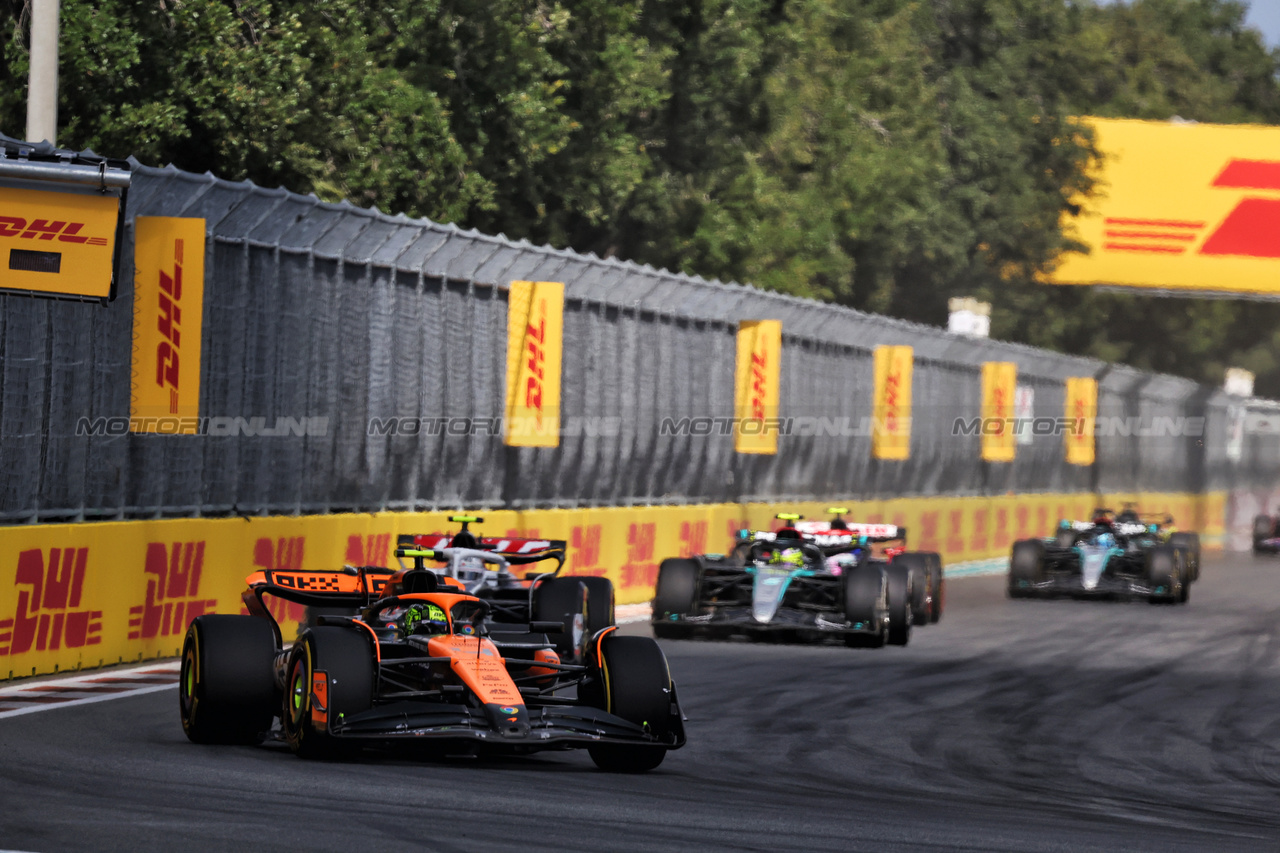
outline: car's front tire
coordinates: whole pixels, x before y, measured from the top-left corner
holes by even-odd
[[[668,558],[660,564],[652,606],[652,626],[655,636],[665,639],[680,639],[690,636],[690,627],[680,622],[681,618],[695,612],[697,607],[701,569],[696,560],[684,558]]]
[[[328,725],[372,707],[377,681],[377,663],[368,632],[349,627],[321,626],[305,631],[292,648],[288,661],[281,719],[284,737],[293,753],[304,758],[336,758],[347,754],[347,746],[328,732]],[[315,675],[320,672],[325,674],[326,703],[321,706],[316,695]],[[328,723],[321,723],[315,719],[317,712],[327,715]]]
[[[261,742],[264,733],[270,729],[276,706],[276,692],[273,670],[276,642],[275,632],[269,620],[253,616],[208,614],[192,620],[184,641],[179,686],[180,717],[186,736],[194,743],[251,744]]]
[[[669,735],[673,694],[673,686],[665,656],[656,642],[648,637],[620,636],[612,632],[599,642],[599,657],[593,651],[588,662],[590,677],[580,688],[580,697],[585,703],[636,724],[661,737]],[[592,760],[600,770],[629,773],[644,772],[659,767],[668,749],[663,746],[620,744],[599,744],[587,748]]]

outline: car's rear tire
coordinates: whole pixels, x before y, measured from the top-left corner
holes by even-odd
[[[1187,564],[1188,572],[1186,580],[1192,582],[1198,580],[1199,576],[1201,552],[1200,540],[1197,533],[1189,532],[1177,532],[1170,535],[1169,544],[1186,550],[1188,559]]]
[[[273,672],[276,638],[272,625],[267,619],[251,616],[210,614],[196,617],[188,628],[183,648],[179,687],[180,716],[185,734],[194,743],[251,744],[260,742],[270,728],[278,704]]]
[[[1036,586],[1043,578],[1043,571],[1045,551],[1044,543],[1037,539],[1029,539],[1016,541],[1012,547],[1008,583],[1008,595],[1012,598],[1022,598],[1031,596]]]
[[[576,658],[579,640],[615,623],[614,588],[609,578],[589,576],[560,576],[540,582],[534,592],[532,620],[558,622],[567,625],[566,633],[551,636],[557,652],[563,656]],[[586,614],[579,636],[575,637],[571,629],[580,611],[580,585],[586,587]]]
[[[592,657],[589,663],[591,678],[580,687],[580,698],[586,703],[636,724],[661,737],[669,734],[673,691],[668,664],[660,646],[649,637],[619,636],[613,631],[600,642],[601,661]],[[664,759],[668,748],[661,746],[618,744],[598,744],[587,749],[597,768],[611,772],[637,773],[655,769]]]
[[[679,619],[696,611],[701,570],[696,560],[683,558],[668,558],[660,564],[652,606],[652,626],[655,636],[666,639],[680,639],[690,635],[690,626],[679,623]]]
[[[1181,562],[1175,549],[1167,545],[1148,550],[1146,554],[1146,563],[1145,572],[1147,581],[1153,591],[1148,598],[1152,604],[1168,604],[1181,603],[1186,600],[1183,593],[1184,584],[1181,577]]]
[[[920,552],[910,552],[897,555],[891,563],[904,566],[912,573],[912,584],[911,607],[913,625],[922,626],[930,623],[932,609],[931,594],[931,565],[928,555]]]
[[[372,707],[377,681],[377,666],[372,637],[365,631],[350,627],[319,626],[306,631],[293,646],[288,661],[281,716],[283,734],[293,753],[304,758],[339,758],[351,753],[353,747],[329,734],[328,728],[312,720],[315,701],[313,676],[318,671],[327,674],[327,712],[330,725]]]
[[[932,607],[930,617],[932,624],[940,621],[944,608],[945,589],[944,568],[940,554],[933,552],[926,552],[930,558],[932,570],[931,578],[932,590]]]
[[[871,633],[852,632],[845,635],[845,644],[850,647],[861,647],[878,648],[884,646],[888,638],[888,586],[886,573],[877,563],[844,569],[843,580],[846,619],[855,625],[861,623],[875,626]]]
[[[906,646],[910,640],[913,618],[911,603],[914,591],[913,586],[914,574],[908,566],[892,563],[886,569],[889,612],[889,628],[887,640],[888,645]]]

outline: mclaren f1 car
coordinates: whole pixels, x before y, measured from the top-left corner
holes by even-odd
[[[1088,521],[1061,521],[1054,537],[1019,540],[1012,547],[1008,580],[1008,593],[1011,598],[1067,596],[1144,599],[1154,603],[1187,603],[1192,580],[1193,552],[1186,542],[1176,540],[1157,523],[1138,520],[1121,520],[1108,510],[1100,510]]]
[[[561,622],[530,622],[504,633],[492,619],[494,606],[423,567],[426,561],[447,561],[449,555],[430,549],[400,548],[396,556],[414,560],[415,567],[382,575],[364,568],[336,572],[262,571],[249,575],[243,599],[250,615],[201,615],[191,622],[184,643],[179,690],[181,723],[188,738],[197,743],[254,743],[273,733],[301,757],[341,757],[364,746],[416,744],[446,753],[527,753],[585,747],[598,767],[613,771],[644,771],[659,766],[668,751],[685,745],[683,717],[665,657],[653,639],[619,635],[613,625],[581,638],[580,663],[564,663],[550,638],[572,629]],[[349,608],[354,615],[319,615],[288,649],[263,599],[267,595],[326,610]]]

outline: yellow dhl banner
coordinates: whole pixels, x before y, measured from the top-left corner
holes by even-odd
[[[7,188],[0,188],[0,279],[1,288],[106,299],[110,297],[119,206],[118,197]]]
[[[1065,253],[1048,281],[1055,284],[1100,284],[1179,290],[1280,294],[1280,126],[1193,124],[1089,118],[1082,121],[1093,129],[1103,160],[1098,174],[1099,190],[1093,198],[1080,199],[1081,213],[1064,221],[1065,233],[1088,246],[1089,254]]]
[[[1016,451],[1016,437],[1013,430],[1013,425],[1017,370],[1014,362],[985,362],[982,366],[982,460],[996,462],[1010,462],[1014,460]]]
[[[775,455],[777,451],[781,340],[781,322],[773,320],[739,322],[735,378],[735,412],[734,447],[738,453]]]
[[[913,350],[911,346],[879,346],[874,353],[873,445],[873,457],[880,459],[904,460],[909,458],[911,429]]]
[[[512,281],[509,289],[508,312],[507,378],[504,435],[506,445],[554,447],[559,445],[564,284],[556,282]]]
[[[1066,461],[1074,465],[1092,465],[1095,460],[1095,422],[1097,414],[1097,383],[1093,378],[1074,377],[1066,379],[1066,392],[1065,415],[1069,422],[1069,428],[1065,435]]]
[[[336,571],[344,564],[397,566],[393,553],[398,535],[456,531],[445,513],[382,513],[240,519],[180,519],[0,527],[0,679],[178,655],[189,621],[202,613],[244,613],[241,593],[248,575],[259,570]],[[821,519],[830,502],[723,504],[486,512],[478,533],[567,540],[566,574],[607,577],[613,582],[619,605],[650,601],[662,559],[729,550],[741,528],[768,529],[775,525],[774,513],[784,509]],[[993,497],[933,497],[838,502],[848,506],[849,521],[905,525],[910,548],[940,552],[946,564],[1006,556],[1015,539],[1048,535],[1059,518],[1085,519],[1092,507],[1135,501],[1143,512],[1169,512],[1180,528],[1199,531],[1210,541],[1222,535],[1227,494],[1219,492],[1202,495],[1180,494],[1096,495],[1091,493],[1018,495]],[[270,597],[267,602],[287,641],[296,636],[305,607]]]
[[[201,365],[204,270],[206,226],[204,218],[137,217],[135,227],[135,278],[130,431],[147,433],[194,434],[198,432]]]

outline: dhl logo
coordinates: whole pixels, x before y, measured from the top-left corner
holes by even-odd
[[[768,385],[767,373],[769,362],[767,347],[762,340],[760,349],[752,352],[751,359],[751,395],[750,399],[751,419],[763,421],[766,416],[766,404]]]
[[[1280,258],[1280,161],[1231,159],[1210,184],[1214,188],[1275,193],[1275,197],[1244,196],[1223,221],[1194,252],[1209,256],[1238,256],[1260,258]],[[1105,221],[1105,251],[1118,252],[1181,255],[1191,251],[1208,224],[1204,221],[1107,217]]]
[[[993,414],[997,421],[995,436],[1003,438],[1006,434],[1006,423],[1012,416],[1012,408],[1004,387],[997,383],[992,391],[992,400]]]
[[[898,419],[899,400],[901,384],[901,374],[895,370],[891,370],[887,375],[885,380],[884,403],[884,427],[886,432],[890,434],[897,434],[899,427]]]
[[[198,598],[206,543],[199,542],[148,543],[143,574],[149,575],[144,603],[130,608],[128,638],[132,640],[181,635],[193,618],[216,610],[217,600]]]
[[[569,542],[570,547],[569,568],[574,575],[595,576],[604,576],[607,572],[600,564],[602,552],[602,524],[589,524],[572,527]]]
[[[680,553],[682,557],[690,557],[705,553],[707,549],[708,523],[704,521],[682,521],[680,529],[681,548]]]
[[[526,344],[528,351],[528,363],[529,375],[527,379],[525,393],[525,406],[534,410],[541,416],[543,405],[543,386],[546,356],[545,347],[547,305],[545,299],[538,299],[536,303],[537,307],[538,321],[536,325],[531,321],[527,324],[526,335]]]
[[[34,239],[95,246],[107,246],[109,241],[104,237],[93,237],[79,234],[81,230],[87,227],[84,222],[59,221],[40,219],[28,220],[22,217],[0,216],[0,237],[6,237],[24,239]]]
[[[180,375],[179,370],[179,357],[181,342],[181,311],[184,239],[178,238],[173,241],[173,274],[161,270],[159,274],[157,329],[163,337],[157,345],[157,367],[155,381],[161,389],[168,387],[170,398],[170,414],[178,413]]]
[[[88,548],[49,548],[47,564],[42,548],[19,552],[14,584],[20,588],[15,612],[12,618],[0,620],[0,656],[22,654],[34,649],[38,651],[78,648],[101,644],[102,610],[80,609],[88,558]]]
[[[623,588],[635,586],[651,587],[656,583],[658,566],[655,560],[656,540],[656,523],[634,523],[629,526],[627,541],[628,556],[627,561],[621,568]]]

